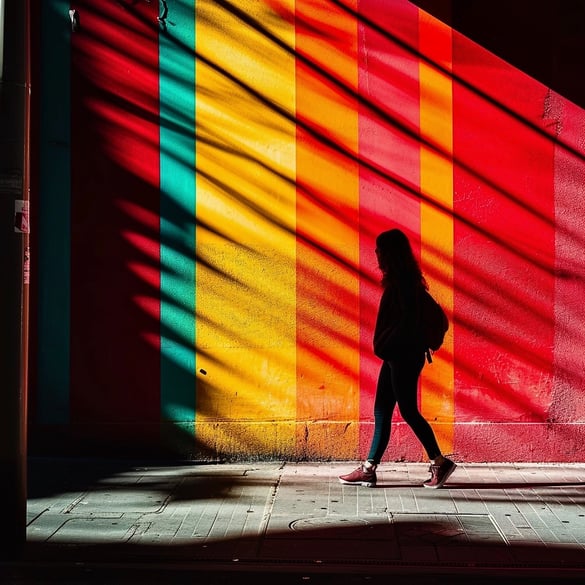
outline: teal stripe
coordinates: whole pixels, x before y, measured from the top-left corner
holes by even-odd
[[[69,420],[70,373],[70,203],[71,197],[70,166],[70,49],[69,0],[46,0],[41,3],[41,42],[40,93],[41,98],[40,141],[40,174],[38,204],[39,215],[38,230],[38,256],[35,260],[39,294],[37,343],[38,353],[37,421],[42,424],[66,424]]]
[[[164,420],[180,423],[192,423],[195,419],[195,55],[195,0],[176,0],[166,3],[168,10],[159,35],[160,103],[160,179],[161,197],[160,222],[161,256],[161,310],[160,323],[161,345],[161,412]]]

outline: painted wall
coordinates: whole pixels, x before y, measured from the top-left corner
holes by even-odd
[[[432,291],[449,313],[452,325],[445,344],[422,375],[421,407],[437,432],[443,450],[464,461],[582,461],[585,454],[584,321],[581,303],[585,295],[584,240],[585,113],[581,108],[405,0],[261,0],[76,1],[49,0],[39,13],[38,192],[36,199],[35,341],[31,423],[33,448],[83,452],[177,454],[188,457],[264,457],[353,459],[363,456],[371,436],[375,382],[380,362],[372,355],[371,338],[380,291],[373,243],[378,232],[398,225],[410,235]],[[398,415],[387,458],[420,460],[423,451]],[[68,9],[78,10],[80,29],[71,33]]]

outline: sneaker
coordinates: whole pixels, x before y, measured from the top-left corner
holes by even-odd
[[[440,465],[431,464],[429,470],[431,473],[431,478],[423,483],[424,487],[434,489],[441,488],[457,467],[453,461],[445,458],[444,462]]]
[[[352,472],[338,477],[341,483],[351,485],[360,485],[366,487],[375,487],[377,479],[375,469],[375,467],[368,469],[362,464]]]

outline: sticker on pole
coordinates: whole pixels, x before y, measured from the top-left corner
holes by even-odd
[[[23,277],[23,283],[26,285],[30,284],[30,246],[27,246],[24,253]]]
[[[15,221],[14,225],[15,232],[20,233],[30,233],[29,216],[29,201],[21,200],[15,200]]]

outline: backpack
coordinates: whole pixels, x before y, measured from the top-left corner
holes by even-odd
[[[448,319],[444,311],[438,302],[433,298],[429,292],[424,290],[420,302],[420,320],[421,334],[428,362],[432,364],[432,352],[436,351],[442,346],[446,332],[448,331],[449,325]]]

